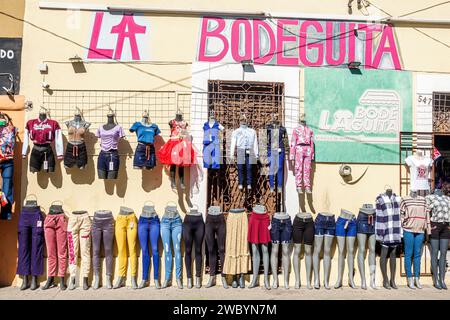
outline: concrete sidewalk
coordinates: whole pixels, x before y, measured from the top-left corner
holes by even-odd
[[[434,299],[441,300],[450,300],[450,290],[438,290],[429,285],[425,285],[422,290],[412,290],[404,286],[399,286],[399,290],[387,290],[383,288],[376,290],[371,289],[365,290],[346,287],[339,289],[335,289],[327,290],[323,289],[317,290],[309,290],[304,287],[298,290],[291,288],[288,290],[282,288],[269,290],[261,288],[247,289],[234,288],[224,289],[221,287],[194,289],[179,289],[172,287],[166,289],[158,290],[153,287],[147,288],[140,290],[132,290],[130,287],[113,290],[102,289],[96,290],[90,289],[85,291],[80,288],[70,291],[61,291],[57,288],[53,288],[45,291],[39,289],[35,291],[21,291],[16,287],[10,287],[0,288],[0,300],[22,300],[20,299],[45,300],[93,300],[102,299],[113,300],[117,299],[124,300],[163,300],[167,299],[172,300],[182,299],[191,300],[219,300],[224,299],[243,300],[247,299],[262,300],[300,299],[303,300],[357,300],[366,299],[387,300],[391,299],[420,300]]]

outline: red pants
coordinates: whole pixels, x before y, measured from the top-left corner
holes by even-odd
[[[67,265],[67,221],[65,216],[62,212],[61,214],[48,214],[44,222],[45,242],[46,242],[48,261],[48,276],[58,276],[60,277],[65,276]],[[57,265],[58,267],[58,273],[57,270]]]

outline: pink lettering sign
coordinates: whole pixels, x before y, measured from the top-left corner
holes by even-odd
[[[245,59],[253,59],[256,64],[262,64],[273,63],[277,65],[332,66],[344,65],[349,62],[360,60],[363,68],[388,69],[401,70],[400,57],[392,27],[373,24],[356,23],[352,22],[284,19],[267,21],[258,19],[228,19],[217,17],[202,17],[197,61],[214,62],[239,62]]]

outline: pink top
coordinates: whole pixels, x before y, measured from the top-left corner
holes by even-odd
[[[118,147],[119,140],[125,136],[125,134],[122,127],[118,125],[115,126],[115,127],[109,130],[105,130],[102,126],[97,129],[96,136],[101,139],[101,150],[104,151],[116,150]]]
[[[311,149],[311,157],[314,158],[314,143],[313,138],[314,134],[312,130],[308,126],[304,125],[299,125],[293,132],[290,147],[290,156],[291,160],[293,160],[295,155],[296,147],[299,145],[305,145],[310,147]]]
[[[179,138],[183,136],[183,131],[186,130],[187,126],[188,126],[187,122],[183,121],[178,121],[174,119],[170,121],[169,124],[171,128],[171,138]]]

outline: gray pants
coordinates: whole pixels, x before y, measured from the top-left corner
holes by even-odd
[[[101,247],[102,239],[103,241],[104,251],[106,263],[106,276],[112,276],[113,272],[113,252],[114,230],[114,218],[111,211],[97,211],[94,215],[92,230],[93,256],[93,267],[94,275],[99,275],[101,262],[100,257]]]

